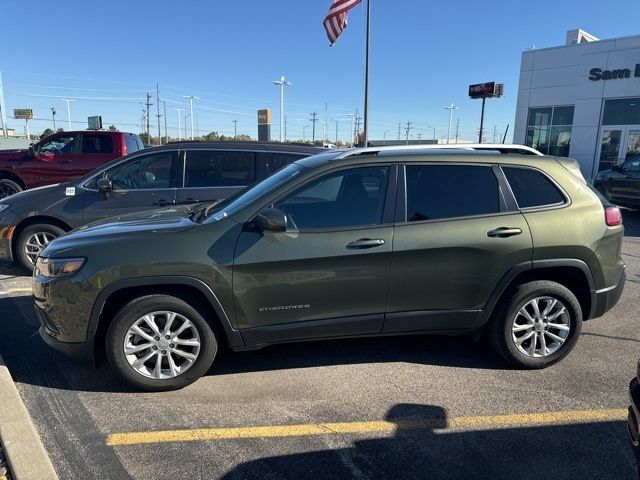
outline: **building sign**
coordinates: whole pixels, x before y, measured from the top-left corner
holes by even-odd
[[[262,110],[258,110],[258,125],[270,125],[271,123],[271,110],[269,109],[260,109]]]
[[[32,109],[14,109],[14,118],[17,119],[23,119],[28,120],[33,118],[33,113]]]
[[[610,70],[603,70],[599,68],[592,68],[589,73],[589,80],[593,81],[621,79],[626,78],[630,78],[632,73],[631,69],[626,68],[622,69]],[[633,77],[640,77],[640,64],[636,64]]]
[[[488,83],[474,84],[469,86],[469,97],[472,99],[489,98],[498,97],[502,96],[504,84],[497,84],[494,82],[486,82]]]
[[[88,117],[88,129],[91,130],[99,130],[103,128],[102,125],[102,120],[101,116],[90,116],[92,117]]]

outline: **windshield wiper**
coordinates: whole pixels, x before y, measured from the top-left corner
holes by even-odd
[[[208,216],[212,209],[218,205],[222,201],[218,200],[211,203],[207,205],[203,205],[193,210],[190,214],[191,219],[194,223],[198,223],[208,217]]]

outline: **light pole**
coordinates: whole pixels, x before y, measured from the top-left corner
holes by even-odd
[[[451,143],[450,142],[451,133],[452,121],[452,116],[453,110],[456,110],[460,107],[454,106],[453,102],[448,106],[444,108],[448,110],[449,110],[449,122],[448,127],[447,144]]]
[[[178,124],[178,140],[181,140],[181,112],[185,110],[181,108],[174,107],[174,108],[177,112]]]
[[[51,107],[50,109],[52,113],[53,125],[53,131],[56,132],[56,124],[55,119],[56,111],[55,107]]]
[[[70,99],[62,98],[61,101],[63,101],[67,102],[68,122],[68,129],[70,132],[72,128],[71,125],[71,118],[70,107],[70,103],[75,101],[74,99]]]
[[[274,85],[280,86],[280,134],[279,139],[280,137],[280,142],[283,142],[284,124],[284,90],[285,86],[291,86],[292,84],[286,80],[284,75],[277,81],[273,81]]]
[[[193,104],[193,100],[199,98],[195,96],[184,96],[184,98],[188,100],[190,105],[190,110],[191,130],[191,138],[189,139],[193,140],[194,138],[194,129]]]
[[[234,140],[237,140],[237,126],[238,120],[234,120],[232,121],[234,124]]]

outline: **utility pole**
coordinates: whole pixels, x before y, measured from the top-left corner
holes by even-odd
[[[166,104],[166,100],[163,100],[164,120],[164,126],[165,140],[168,144],[169,140],[167,130],[167,123]]]
[[[389,133],[392,131],[384,131],[383,134],[383,141],[386,141],[386,137],[387,133]]]
[[[53,127],[53,131],[56,132],[56,123],[55,119],[56,111],[55,107],[51,107],[50,109],[52,113]]]
[[[459,117],[456,122],[456,126],[455,141],[456,145],[458,143],[459,135]]]
[[[398,127],[398,135],[397,139],[398,141],[401,140],[401,136],[402,124],[403,123],[399,122]]]
[[[72,99],[68,99],[64,98],[60,100],[67,102],[68,123],[68,130],[71,131],[72,127],[71,128],[71,123],[70,104],[72,102],[76,100]]]
[[[173,107],[177,111],[178,125],[178,140],[180,140],[182,139],[181,132],[181,112],[185,109]]]
[[[406,133],[406,142],[407,146],[409,144],[410,132],[413,128],[412,125],[414,124],[411,122],[407,122],[405,131]]]
[[[497,132],[497,127],[498,126],[494,125],[493,134],[493,143],[496,144]]]
[[[157,96],[156,100],[157,110],[157,117],[158,137],[158,145],[162,145],[161,123],[160,105],[159,92],[159,84],[157,84],[156,87],[156,92]]]
[[[234,140],[237,140],[237,126],[238,120],[234,120],[232,121],[234,124]]]
[[[327,131],[328,127],[328,104],[329,103],[325,102],[325,111],[323,123],[323,145],[327,145],[327,139],[328,135]]]
[[[354,140],[355,138],[355,120],[357,116],[357,109],[355,114],[348,114],[348,117],[350,117],[352,122],[351,129],[351,143],[350,141],[352,148],[355,144]]]
[[[318,121],[317,118],[318,114],[315,111],[311,113],[311,117],[313,117],[309,120],[312,122],[312,143],[316,143],[315,142],[316,122]]]
[[[150,128],[150,108],[152,104],[150,101],[151,97],[151,96],[147,91],[146,96],[146,104],[145,102],[146,110],[146,114],[145,112],[146,120],[146,128],[147,140],[150,146],[151,145]]]
[[[448,106],[444,108],[448,110],[449,110],[449,122],[448,127],[447,144],[450,144],[451,133],[452,121],[452,116],[453,110],[455,110],[459,108],[452,103]]]
[[[8,130],[6,113],[6,109],[4,101],[4,96],[2,78],[0,71],[0,119],[2,123],[3,137],[8,139]]]
[[[362,122],[362,117],[360,116],[356,116],[355,120],[356,124],[356,143],[359,145],[360,126]]]
[[[190,112],[191,132],[191,138],[189,139],[193,140],[194,138],[194,128],[193,107],[193,100],[198,98],[199,97],[191,96],[185,96],[184,98],[188,100],[190,104]]]

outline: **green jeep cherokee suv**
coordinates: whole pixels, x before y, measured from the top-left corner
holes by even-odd
[[[331,338],[426,333],[457,334],[483,332],[501,355],[520,368],[543,368],[565,357],[577,342],[583,321],[601,316],[616,304],[624,287],[625,267],[620,255],[623,229],[620,211],[590,189],[573,160],[496,151],[380,148],[328,152],[300,160],[221,203],[170,208],[121,217],[82,227],[52,242],[38,258],[32,285],[42,339],[60,351],[101,361],[104,355],[123,380],[140,389],[153,391],[183,388],[207,372],[220,348],[253,349],[276,343]]]

